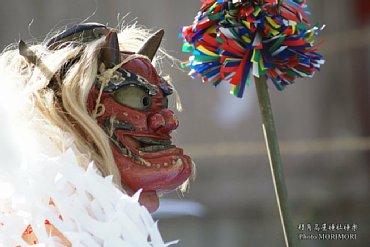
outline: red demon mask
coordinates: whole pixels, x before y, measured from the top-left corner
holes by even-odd
[[[106,69],[111,68],[125,60],[129,61],[114,72],[108,83],[103,84],[98,75],[95,83],[91,89],[88,99],[88,111],[93,112],[96,107],[96,101],[101,90],[100,104],[104,107],[104,111],[97,119],[98,123],[106,132],[110,139],[114,158],[120,172],[122,180],[122,186],[131,194],[142,188],[140,200],[150,211],[154,211],[158,208],[159,202],[157,194],[174,190],[188,179],[192,171],[192,162],[190,158],[182,153],[184,151],[171,143],[171,132],[177,128],[179,123],[172,111],[168,109],[168,97],[173,91],[171,86],[167,81],[160,77],[150,61],[158,48],[164,31],[160,31],[151,37],[138,53],[147,56],[148,58],[137,56],[130,52],[119,52],[117,33],[111,32],[107,35],[106,44],[102,49],[100,59]],[[136,57],[130,61],[130,56]]]

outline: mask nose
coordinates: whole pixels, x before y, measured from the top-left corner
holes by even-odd
[[[148,121],[148,127],[153,131],[167,133],[169,133],[177,128],[179,124],[174,114],[171,110],[165,109],[159,112],[149,116]]]

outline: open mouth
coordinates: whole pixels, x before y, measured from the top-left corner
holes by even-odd
[[[125,181],[125,185],[135,191],[141,188],[145,191],[167,192],[175,189],[185,181],[187,180],[191,173],[192,164],[190,157],[183,154],[183,150],[173,145],[169,137],[156,137],[151,134],[145,133],[135,133],[135,136],[123,131],[116,131],[117,137],[116,147],[118,147],[120,151],[122,159],[117,159],[116,161],[121,171],[122,180]]]
[[[183,150],[172,144],[171,139],[161,139],[157,137],[151,137],[145,136],[133,135],[126,133],[118,133],[121,131],[117,131],[117,135],[117,136],[121,138],[116,138],[116,143],[120,148],[123,153],[134,158],[139,159],[141,158],[146,159],[161,158],[161,157],[177,155],[183,155]]]
[[[173,145],[171,140],[171,136],[167,134],[159,135],[152,133],[137,133],[133,134],[132,132],[134,129],[130,123],[126,121],[121,121],[114,118],[106,118],[103,123],[106,133],[110,136],[111,140],[119,149],[123,155],[131,157],[137,160],[137,159],[142,158],[146,159],[159,158],[164,156],[175,155],[182,155],[183,153],[182,149],[177,147]]]
[[[156,152],[171,149],[176,148],[176,146],[172,144],[171,140],[164,140],[155,138],[147,137],[136,136],[132,136],[130,137],[138,142],[138,146],[135,148],[139,150],[139,151],[153,153],[151,152]]]
[[[109,135],[114,146],[113,153],[117,165],[120,171],[122,180],[127,187],[134,191],[141,189],[145,191],[167,192],[175,189],[190,177],[192,167],[192,163],[190,157],[183,154],[183,150],[172,144],[171,137],[168,133],[134,132],[128,123],[121,121],[105,121],[108,123],[113,123],[113,125],[107,125],[106,131]]]

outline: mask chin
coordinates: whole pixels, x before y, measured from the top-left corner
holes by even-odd
[[[156,192],[152,191],[146,191],[148,192],[143,192],[140,194],[139,203],[147,208],[150,213],[152,213],[156,211],[159,207],[159,198]]]
[[[190,157],[182,154],[182,150],[175,154],[171,154],[164,156],[160,156],[153,158],[146,159],[137,155],[123,155],[119,148],[117,146],[113,145],[112,149],[116,164],[121,175],[121,179],[125,185],[134,191],[141,189],[148,191],[167,192],[175,189],[188,179],[192,172],[192,163]]]

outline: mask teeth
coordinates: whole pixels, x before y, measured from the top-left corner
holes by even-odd
[[[145,167],[150,167],[153,165],[151,163],[140,157],[137,157],[141,164],[142,165],[147,166]]]

